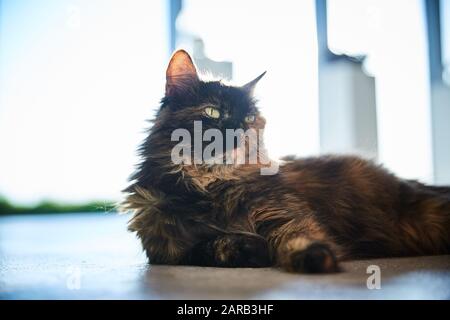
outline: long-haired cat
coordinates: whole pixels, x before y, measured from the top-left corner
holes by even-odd
[[[277,266],[292,272],[333,272],[338,270],[338,261],[346,259],[441,254],[450,253],[450,187],[430,186],[414,181],[400,179],[374,163],[352,156],[326,156],[302,159],[289,159],[276,174],[262,175],[260,169],[267,165],[260,162],[252,164],[197,164],[190,162],[173,163],[172,151],[177,142],[172,139],[173,131],[181,128],[194,135],[194,121],[202,121],[202,132],[214,128],[224,133],[227,129],[263,129],[265,123],[256,106],[252,91],[261,76],[242,87],[227,86],[218,81],[201,81],[190,57],[184,50],[178,50],[171,59],[166,74],[166,92],[149,134],[139,150],[142,161],[131,178],[132,183],[126,190],[127,196],[123,204],[124,209],[135,211],[128,229],[137,232],[151,264],[183,264],[226,267],[256,267]],[[226,152],[234,154],[246,146],[245,142]]]

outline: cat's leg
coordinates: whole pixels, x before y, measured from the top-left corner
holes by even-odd
[[[210,240],[201,242],[195,245],[189,252],[184,260],[185,264],[206,266],[225,267],[267,267],[271,265],[271,257],[268,244],[266,240],[258,236],[235,234],[226,234]]]
[[[273,247],[275,255],[275,261],[277,266],[287,271],[305,273],[329,273],[338,271],[338,258],[342,256],[341,249],[332,241],[327,236],[315,222],[309,219],[303,219],[298,222],[294,220],[277,230],[272,230],[268,238]]]
[[[305,234],[297,234],[282,238],[276,250],[276,257],[277,265],[283,269],[291,272],[312,273],[330,273],[338,271],[338,267],[337,260],[333,246],[325,241],[309,237]]]

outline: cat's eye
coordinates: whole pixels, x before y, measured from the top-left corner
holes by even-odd
[[[245,122],[248,123],[252,123],[254,122],[256,118],[255,115],[247,115],[245,118]]]
[[[209,117],[214,119],[218,119],[220,116],[220,112],[217,108],[211,107],[208,107],[204,108],[204,114]]]

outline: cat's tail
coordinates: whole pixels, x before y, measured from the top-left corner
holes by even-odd
[[[403,211],[400,225],[407,245],[419,254],[450,254],[450,187],[444,186],[431,186],[415,181],[408,181],[401,188],[400,195]]]

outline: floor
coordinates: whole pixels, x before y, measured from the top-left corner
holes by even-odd
[[[148,266],[136,237],[126,231],[127,216],[120,216],[113,214],[89,214],[23,216],[0,217],[0,299],[7,299],[450,299],[450,256],[444,256],[356,261],[342,264],[343,272],[331,275],[304,275],[290,274],[274,269],[232,269],[166,266]],[[368,289],[367,282],[372,273],[367,274],[367,268],[372,265],[378,266],[380,270],[380,289]]]

